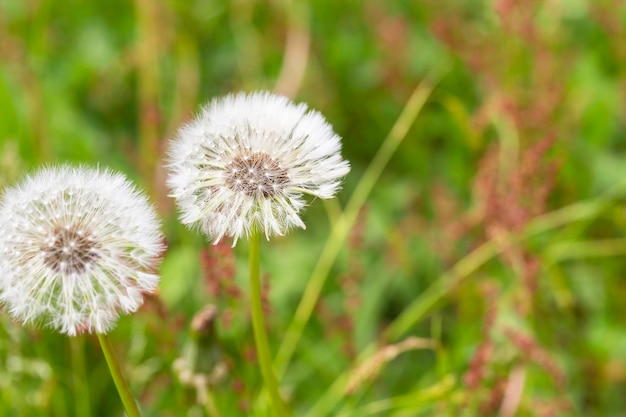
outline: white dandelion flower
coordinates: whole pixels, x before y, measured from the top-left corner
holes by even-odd
[[[318,111],[311,110],[304,104],[294,104],[288,98],[264,92],[230,95],[210,102],[194,120],[180,129],[169,150],[169,170],[168,185],[181,213],[181,222],[187,225],[197,226],[216,243],[226,236],[232,237],[235,241],[257,229],[268,238],[273,235],[283,235],[292,227],[306,228],[298,214],[305,205],[303,193],[325,199],[332,198],[340,186],[342,178],[350,171],[349,163],[341,158],[341,139]]]
[[[42,324],[71,336],[85,332],[106,333],[116,322],[120,314],[136,311],[143,302],[143,294],[154,291],[160,278],[155,272],[164,252],[164,245],[156,212],[145,197],[121,174],[84,167],[47,167],[26,178],[18,185],[5,191],[0,202],[0,301],[12,316],[21,322]]]

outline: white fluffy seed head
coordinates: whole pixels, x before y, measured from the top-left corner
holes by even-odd
[[[305,104],[294,104],[288,98],[263,92],[248,94],[241,93],[214,100],[204,107],[195,120],[182,127],[170,145],[168,184],[180,210],[182,223],[197,227],[217,244],[224,236],[233,237],[234,245],[241,236],[246,237],[255,229],[265,234],[268,239],[273,235],[283,235],[292,227],[306,228],[298,214],[305,205],[303,193],[326,199],[332,198],[340,187],[342,179],[350,170],[349,163],[341,158],[341,139],[320,113],[308,109]]]
[[[136,311],[143,302],[143,294],[154,291],[159,281],[156,271],[165,249],[156,212],[147,199],[121,174],[84,167],[61,166],[45,168],[26,178],[18,185],[5,191],[0,202],[0,301],[14,318],[24,323],[42,324],[71,336],[86,332],[106,333],[116,322],[120,314]]]

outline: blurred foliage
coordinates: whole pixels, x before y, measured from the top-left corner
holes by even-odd
[[[619,416],[626,410],[626,283],[626,210],[626,4],[621,0],[552,0],[517,2],[510,0],[340,1],[113,0],[104,2],[29,0],[0,0],[0,186],[13,183],[20,175],[42,164],[65,162],[97,164],[122,170],[148,189],[163,215],[170,246],[162,270],[162,288],[135,316],[123,318],[111,335],[146,416],[206,416],[207,392],[223,416],[266,415],[246,302],[246,247],[208,246],[201,237],[179,225],[165,186],[163,162],[169,137],[207,100],[231,91],[267,89],[289,95],[321,111],[344,139],[344,155],[354,165],[338,201],[347,202],[418,83],[434,73],[439,80],[426,104],[366,202],[332,271],[281,384],[297,416]],[[94,337],[68,339],[43,330],[19,327],[3,314],[0,332],[0,416],[122,416],[121,406]],[[269,293],[271,343],[277,351],[339,208],[315,201],[304,216],[309,229],[264,244],[262,261]],[[191,330],[192,318],[208,303],[218,306],[217,338],[197,338]],[[205,348],[218,363],[211,372],[192,369]]]

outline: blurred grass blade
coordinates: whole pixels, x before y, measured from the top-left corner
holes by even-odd
[[[490,240],[477,248],[467,256],[463,258],[448,272],[443,275],[425,291],[396,318],[386,329],[383,334],[383,339],[388,340],[396,340],[404,334],[429,311],[441,299],[455,287],[464,278],[470,275],[489,260],[506,248],[500,241]]]
[[[414,413],[421,410],[428,405],[434,405],[433,401],[438,400],[447,395],[455,388],[456,382],[455,376],[447,375],[432,386],[425,388],[416,389],[405,395],[373,401],[355,410],[347,411],[339,414],[339,417],[346,417],[355,416],[362,417],[374,415],[381,415],[381,413],[387,413],[392,410],[405,411]]]
[[[383,334],[384,340],[391,341],[399,339],[413,326],[427,315],[426,314],[464,279],[506,248],[501,240],[496,241],[490,240],[477,248],[461,260],[434,283],[400,314],[385,330]],[[531,222],[521,236],[511,236],[508,244],[513,244],[527,238],[579,221],[588,221],[596,218],[615,203],[618,198],[623,197],[626,193],[626,181],[617,185],[598,198],[573,204],[538,217]],[[310,417],[327,416],[345,396],[346,390],[350,380],[350,370],[345,370],[319,399],[305,416]],[[372,342],[361,351],[355,363],[362,363],[376,352],[376,342]]]
[[[605,239],[586,241],[570,241],[560,242],[547,248],[545,257],[549,262],[554,263],[570,260],[589,258],[620,256],[626,254],[626,238],[615,238],[613,239]]]
[[[602,197],[573,204],[538,217],[532,221],[520,236],[510,236],[510,242],[491,240],[485,243],[463,258],[434,283],[411,304],[388,326],[383,335],[385,340],[393,341],[401,337],[414,325],[422,319],[440,300],[457,286],[462,280],[470,275],[489,260],[506,249],[507,246],[541,233],[573,222],[595,218],[610,206],[614,200],[625,192],[625,184],[620,184],[610,190]]]
[[[333,227],[331,234],[324,247],[293,318],[288,327],[277,355],[275,362],[275,366],[278,378],[282,377],[300,340],[304,329],[317,303],[331,268],[351,228],[354,224],[361,208],[393,154],[406,136],[409,129],[417,117],[431,93],[436,83],[441,76],[441,72],[436,72],[426,77],[413,92],[400,115],[355,189],[343,213]]]

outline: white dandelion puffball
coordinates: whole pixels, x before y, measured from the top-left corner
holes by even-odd
[[[169,150],[169,171],[168,184],[177,203],[183,224],[197,226],[216,243],[226,236],[232,237],[235,244],[240,237],[247,236],[255,229],[268,238],[272,235],[283,235],[292,227],[306,228],[298,214],[305,205],[303,193],[325,199],[332,198],[340,186],[342,178],[350,171],[349,163],[341,158],[341,140],[322,115],[303,104],[294,104],[288,98],[264,92],[247,94],[241,93],[214,100],[208,104],[194,120],[180,129]]]
[[[156,271],[165,249],[156,212],[147,199],[121,174],[84,167],[61,166],[45,168],[26,178],[15,187],[5,190],[0,202],[0,302],[14,318],[24,323],[42,324],[71,336],[82,333],[105,333],[112,328],[121,313],[135,312],[143,302],[143,294],[154,291],[159,281]]]

